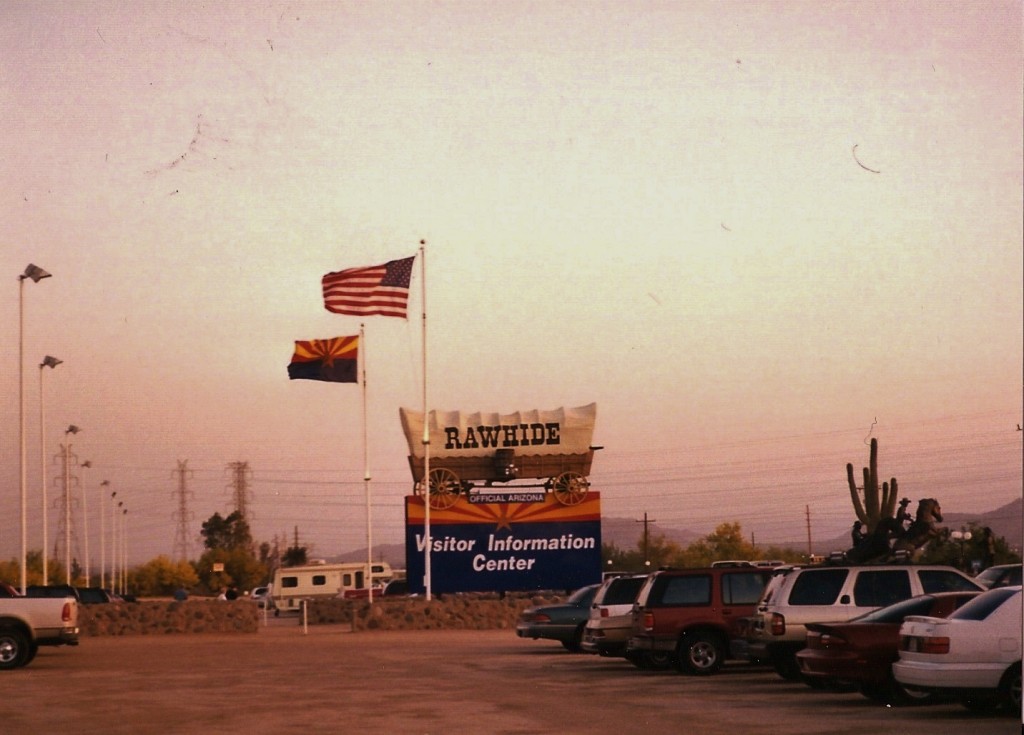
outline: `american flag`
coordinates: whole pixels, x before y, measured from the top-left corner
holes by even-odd
[[[349,269],[324,275],[322,281],[325,308],[331,312],[358,316],[379,315],[406,318],[409,287],[415,255],[408,258],[390,261],[382,265]]]

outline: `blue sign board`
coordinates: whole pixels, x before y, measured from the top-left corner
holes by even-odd
[[[430,510],[430,548],[431,592],[436,593],[551,589],[568,590],[601,581],[601,530],[599,493],[591,492],[577,505],[562,505],[548,492],[501,492],[462,497],[450,508]],[[406,499],[406,566],[410,592],[425,592],[426,549],[425,508],[421,497],[409,495]]]

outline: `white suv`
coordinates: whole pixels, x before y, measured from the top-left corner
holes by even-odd
[[[625,654],[626,646],[632,632],[632,614],[633,604],[648,575],[632,575],[612,578],[605,581],[594,597],[581,643],[582,650],[589,653],[597,653],[604,656],[620,656]]]
[[[863,613],[926,593],[983,589],[973,580],[953,567],[924,565],[905,565],[796,567],[778,572],[765,588],[754,617],[748,620],[745,630],[746,646],[745,656],[748,660],[770,663],[779,675],[787,679],[800,678],[796,654],[806,643],[806,623],[845,622]]]

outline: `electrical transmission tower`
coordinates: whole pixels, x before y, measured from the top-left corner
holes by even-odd
[[[249,487],[249,482],[251,478],[251,471],[247,462],[234,462],[227,465],[232,474],[232,480],[231,484],[235,509],[244,520],[249,521],[248,504],[251,498],[251,491]]]
[[[188,479],[193,476],[193,472],[187,468],[187,460],[178,460],[177,469],[171,472],[177,479],[177,487],[172,493],[172,497],[176,496],[178,501],[177,508],[172,517],[177,522],[177,526],[172,556],[180,561],[187,561],[191,554],[191,537],[189,531],[189,525],[195,516],[188,508],[188,500],[194,495],[187,487]]]
[[[60,455],[62,463],[61,484],[61,495],[55,504],[61,511],[59,518],[58,533],[54,540],[53,557],[59,559],[63,551],[66,584],[70,585],[75,575],[78,557],[73,552],[78,550],[78,537],[75,528],[73,509],[77,508],[77,501],[74,496],[73,487],[78,486],[79,480],[72,472],[72,468],[78,466],[78,458],[70,449],[70,442],[61,445]]]

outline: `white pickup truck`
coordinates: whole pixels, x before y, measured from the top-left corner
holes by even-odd
[[[78,601],[74,598],[33,598],[20,596],[8,585],[0,583],[0,669],[12,669],[27,665],[35,656],[40,646],[77,645],[79,632],[78,621]]]

